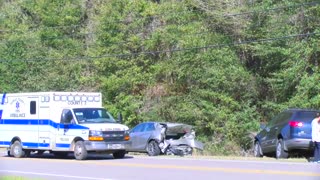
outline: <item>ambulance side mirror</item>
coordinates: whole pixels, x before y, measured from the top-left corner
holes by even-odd
[[[67,109],[64,109],[61,115],[60,123],[65,124],[71,124],[71,121],[73,118],[71,111]]]
[[[118,123],[122,124],[123,120],[122,114],[120,112],[118,115]]]
[[[66,120],[66,116],[64,112],[62,112],[60,122],[61,124],[65,124]]]
[[[61,119],[61,123],[64,124],[68,124],[71,123],[67,120],[66,116],[62,116]]]

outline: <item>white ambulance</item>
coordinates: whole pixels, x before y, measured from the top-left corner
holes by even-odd
[[[13,156],[18,158],[30,156],[31,153],[41,154],[46,151],[51,153],[58,157],[67,157],[68,153],[72,152],[76,160],[83,160],[87,158],[88,153],[93,153],[95,152],[113,154],[113,158],[123,158],[127,152],[125,151],[130,145],[128,127],[121,124],[121,117],[117,122],[112,116],[102,105],[102,97],[101,93],[95,92],[33,92],[31,93],[6,93],[0,94],[0,147],[4,147],[8,148],[8,155]]]

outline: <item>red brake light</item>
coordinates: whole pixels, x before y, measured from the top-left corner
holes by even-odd
[[[290,121],[289,124],[291,127],[302,127],[303,125],[303,123],[301,122],[294,121]]]

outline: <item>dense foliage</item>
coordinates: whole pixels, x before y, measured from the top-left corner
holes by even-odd
[[[242,150],[248,150],[252,143],[249,134],[258,130],[260,122],[266,121],[281,110],[289,107],[320,108],[319,83],[320,77],[319,66],[320,2],[297,0],[187,0],[59,0],[52,1],[30,0],[1,0],[0,5],[0,92],[55,91],[99,91],[103,93],[105,106],[114,114],[121,112],[127,125],[131,127],[140,122],[150,120],[188,123],[195,126],[199,138],[206,142],[208,152],[217,153],[238,153]]]

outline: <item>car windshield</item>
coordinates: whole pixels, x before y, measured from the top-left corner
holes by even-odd
[[[74,113],[79,124],[92,123],[115,123],[115,121],[113,117],[103,108],[76,108],[72,110],[74,111]]]

